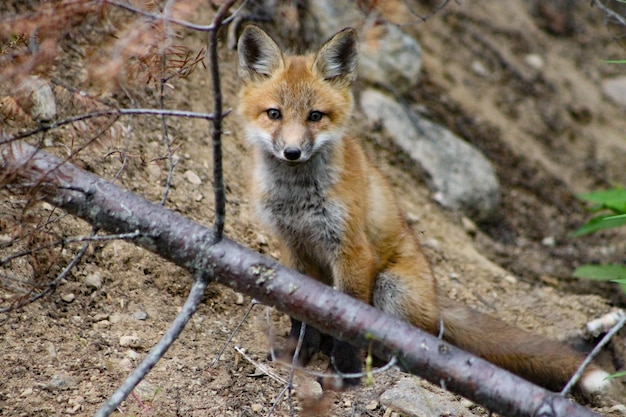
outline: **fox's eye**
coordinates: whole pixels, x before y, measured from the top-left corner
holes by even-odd
[[[309,113],[308,121],[316,122],[320,121],[323,117],[323,113],[320,111],[311,111],[310,115]]]
[[[268,118],[272,120],[277,120],[281,119],[282,115],[280,111],[277,109],[268,109],[267,112]]]

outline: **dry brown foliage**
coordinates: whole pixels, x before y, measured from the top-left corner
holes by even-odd
[[[172,165],[177,146],[175,133],[166,131],[160,117],[124,119],[114,112],[120,108],[147,107],[165,109],[167,89],[178,79],[187,77],[199,65],[204,65],[205,49],[191,50],[182,43],[180,27],[169,20],[186,20],[204,3],[198,0],[186,0],[173,2],[146,0],[127,2],[103,0],[59,0],[55,1],[14,1],[0,5],[0,131],[2,141],[20,138],[79,166],[95,170],[114,179],[146,164]],[[76,225],[76,221],[65,221],[62,213],[40,199],[35,191],[24,193],[12,185],[16,172],[4,172],[0,177],[0,195],[9,202],[11,209],[0,217],[0,310],[13,309],[53,290],[59,282],[62,267],[80,255],[80,243],[63,240],[69,235],[88,236],[91,228]],[[139,127],[161,132],[166,148],[146,151],[142,144],[132,142],[132,130]]]

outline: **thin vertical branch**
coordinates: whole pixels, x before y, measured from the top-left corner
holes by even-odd
[[[225,220],[225,193],[222,162],[222,149],[221,142],[223,113],[222,106],[222,98],[218,60],[218,30],[225,18],[227,11],[237,0],[226,0],[219,8],[214,19],[214,25],[216,29],[209,33],[209,41],[208,52],[210,63],[209,63],[212,81],[213,95],[213,110],[215,114],[212,125],[213,165],[213,179],[215,206],[215,217],[213,230],[214,234],[214,242],[218,242],[222,239]]]
[[[188,297],[182,309],[170,327],[144,360],[100,409],[96,413],[95,417],[108,417],[133,390],[136,386],[163,356],[178,337],[191,317],[195,312],[203,298],[209,279],[201,273],[195,273],[194,282]],[[214,242],[218,242],[222,239],[225,216],[225,201],[222,168],[221,136],[222,130],[221,126],[223,117],[221,89],[217,53],[217,32],[222,23],[229,8],[234,4],[236,0],[230,0],[221,5],[213,21],[214,30],[210,32],[209,42],[210,66],[213,81],[214,101],[214,108],[219,114],[213,121],[213,129],[212,134],[214,158],[214,181],[216,213],[216,218],[214,227],[215,235]],[[170,173],[167,186],[174,167],[170,143],[164,116],[162,115],[163,130],[168,151],[168,155],[170,163]],[[162,111],[164,106],[164,87],[167,80],[164,73],[161,78],[160,107]],[[167,187],[163,197],[162,205],[167,200]],[[163,16],[167,18],[168,9],[167,5]],[[163,60],[163,72],[165,71],[165,64]]]
[[[172,149],[165,115],[161,115],[161,120],[163,136],[163,139],[166,146],[168,158],[168,173],[164,191],[160,205],[165,206],[170,189],[176,163],[173,157]],[[166,73],[167,63],[167,46],[164,46],[162,51],[161,62],[160,93],[159,91],[159,108],[164,111],[165,88],[168,78]],[[169,26],[168,22],[170,7],[172,2],[168,1],[164,8],[163,14],[164,35],[166,39],[169,39]]]

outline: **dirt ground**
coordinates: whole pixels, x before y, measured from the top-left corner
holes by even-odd
[[[576,239],[567,236],[590,215],[573,194],[626,183],[626,122],[624,110],[602,95],[601,81],[624,71],[622,66],[605,64],[602,60],[623,58],[626,51],[613,41],[601,11],[586,2],[551,1],[497,2],[470,0],[451,4],[426,22],[402,27],[418,39],[423,49],[423,77],[409,98],[419,111],[452,130],[483,151],[495,167],[502,185],[502,204],[493,219],[474,228],[460,213],[447,211],[434,203],[417,170],[388,145],[389,141],[356,110],[355,129],[361,133],[366,147],[392,182],[412,226],[430,258],[443,293],[518,326],[587,349],[595,342],[584,337],[584,324],[626,303],[626,297],[615,286],[572,279],[574,267],[589,262],[624,263],[625,232],[608,232]],[[120,384],[166,330],[184,302],[192,281],[188,273],[148,252],[120,240],[92,245],[84,259],[52,294],[19,310],[0,314],[0,359],[3,369],[0,381],[0,416],[91,415]],[[279,343],[288,330],[288,318],[278,312],[256,305],[217,363],[213,363],[246,312],[251,300],[227,288],[212,285],[202,306],[173,347],[114,415],[130,416],[267,416],[285,385],[259,371],[252,361],[285,378],[289,371],[266,360],[271,332]],[[76,158],[76,163],[158,203],[163,196],[168,167],[159,118],[136,117],[115,123],[124,134],[113,136]],[[208,122],[189,119],[167,119],[177,162],[166,206],[208,227],[213,219],[212,165]],[[246,190],[251,156],[232,113],[226,120],[224,160],[228,202],[226,232],[229,237],[269,256],[277,257],[276,243],[256,225]],[[92,93],[100,86],[90,78],[89,59],[97,48],[114,42],[129,14],[118,10],[100,17],[85,17],[78,30],[61,42],[62,52],[50,73],[59,103],[70,103],[68,84]],[[391,416],[378,397],[404,376],[396,370],[376,376],[374,385],[345,393],[327,393],[319,404],[325,416]],[[167,108],[211,112],[210,75],[200,64],[188,78],[172,81],[167,88],[165,104]],[[98,98],[129,107],[159,107],[155,85],[145,83]],[[89,226],[43,203],[31,209],[57,220],[50,229],[63,236],[90,234]],[[226,108],[236,107],[236,53],[223,46],[220,57]],[[446,414],[488,416],[488,410],[420,381],[418,385],[458,411]],[[0,234],[4,238],[23,204],[20,197],[2,192]],[[624,331],[615,338],[600,360],[609,369],[624,369]],[[305,415],[311,376],[298,373],[294,414]],[[181,31],[179,41],[196,54],[205,46],[205,35]],[[49,138],[48,150],[62,154],[70,129],[60,129]],[[80,247],[68,246],[46,276],[55,277]],[[611,399],[590,405],[603,415],[624,415]],[[290,416],[290,402],[283,397],[270,415]],[[193,17],[209,23],[213,11],[200,9]],[[59,117],[67,117],[80,107],[75,101],[72,108],[60,106]],[[310,369],[325,370],[326,358],[319,357]],[[122,149],[130,156],[124,167],[118,153],[106,153]],[[15,272],[29,270],[15,261]],[[236,352],[235,345],[244,350],[251,360]],[[93,285],[94,276],[100,276],[102,285]],[[4,248],[0,258],[14,249]]]

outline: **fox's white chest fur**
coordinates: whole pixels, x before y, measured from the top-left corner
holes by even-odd
[[[257,203],[257,213],[265,224],[269,227],[292,248],[297,248],[307,254],[310,258],[327,263],[335,253],[342,240],[345,227],[346,208],[336,199],[332,198],[331,191],[340,174],[329,166],[330,149],[325,149],[305,163],[290,166],[266,153],[257,156],[256,175],[261,198]]]

